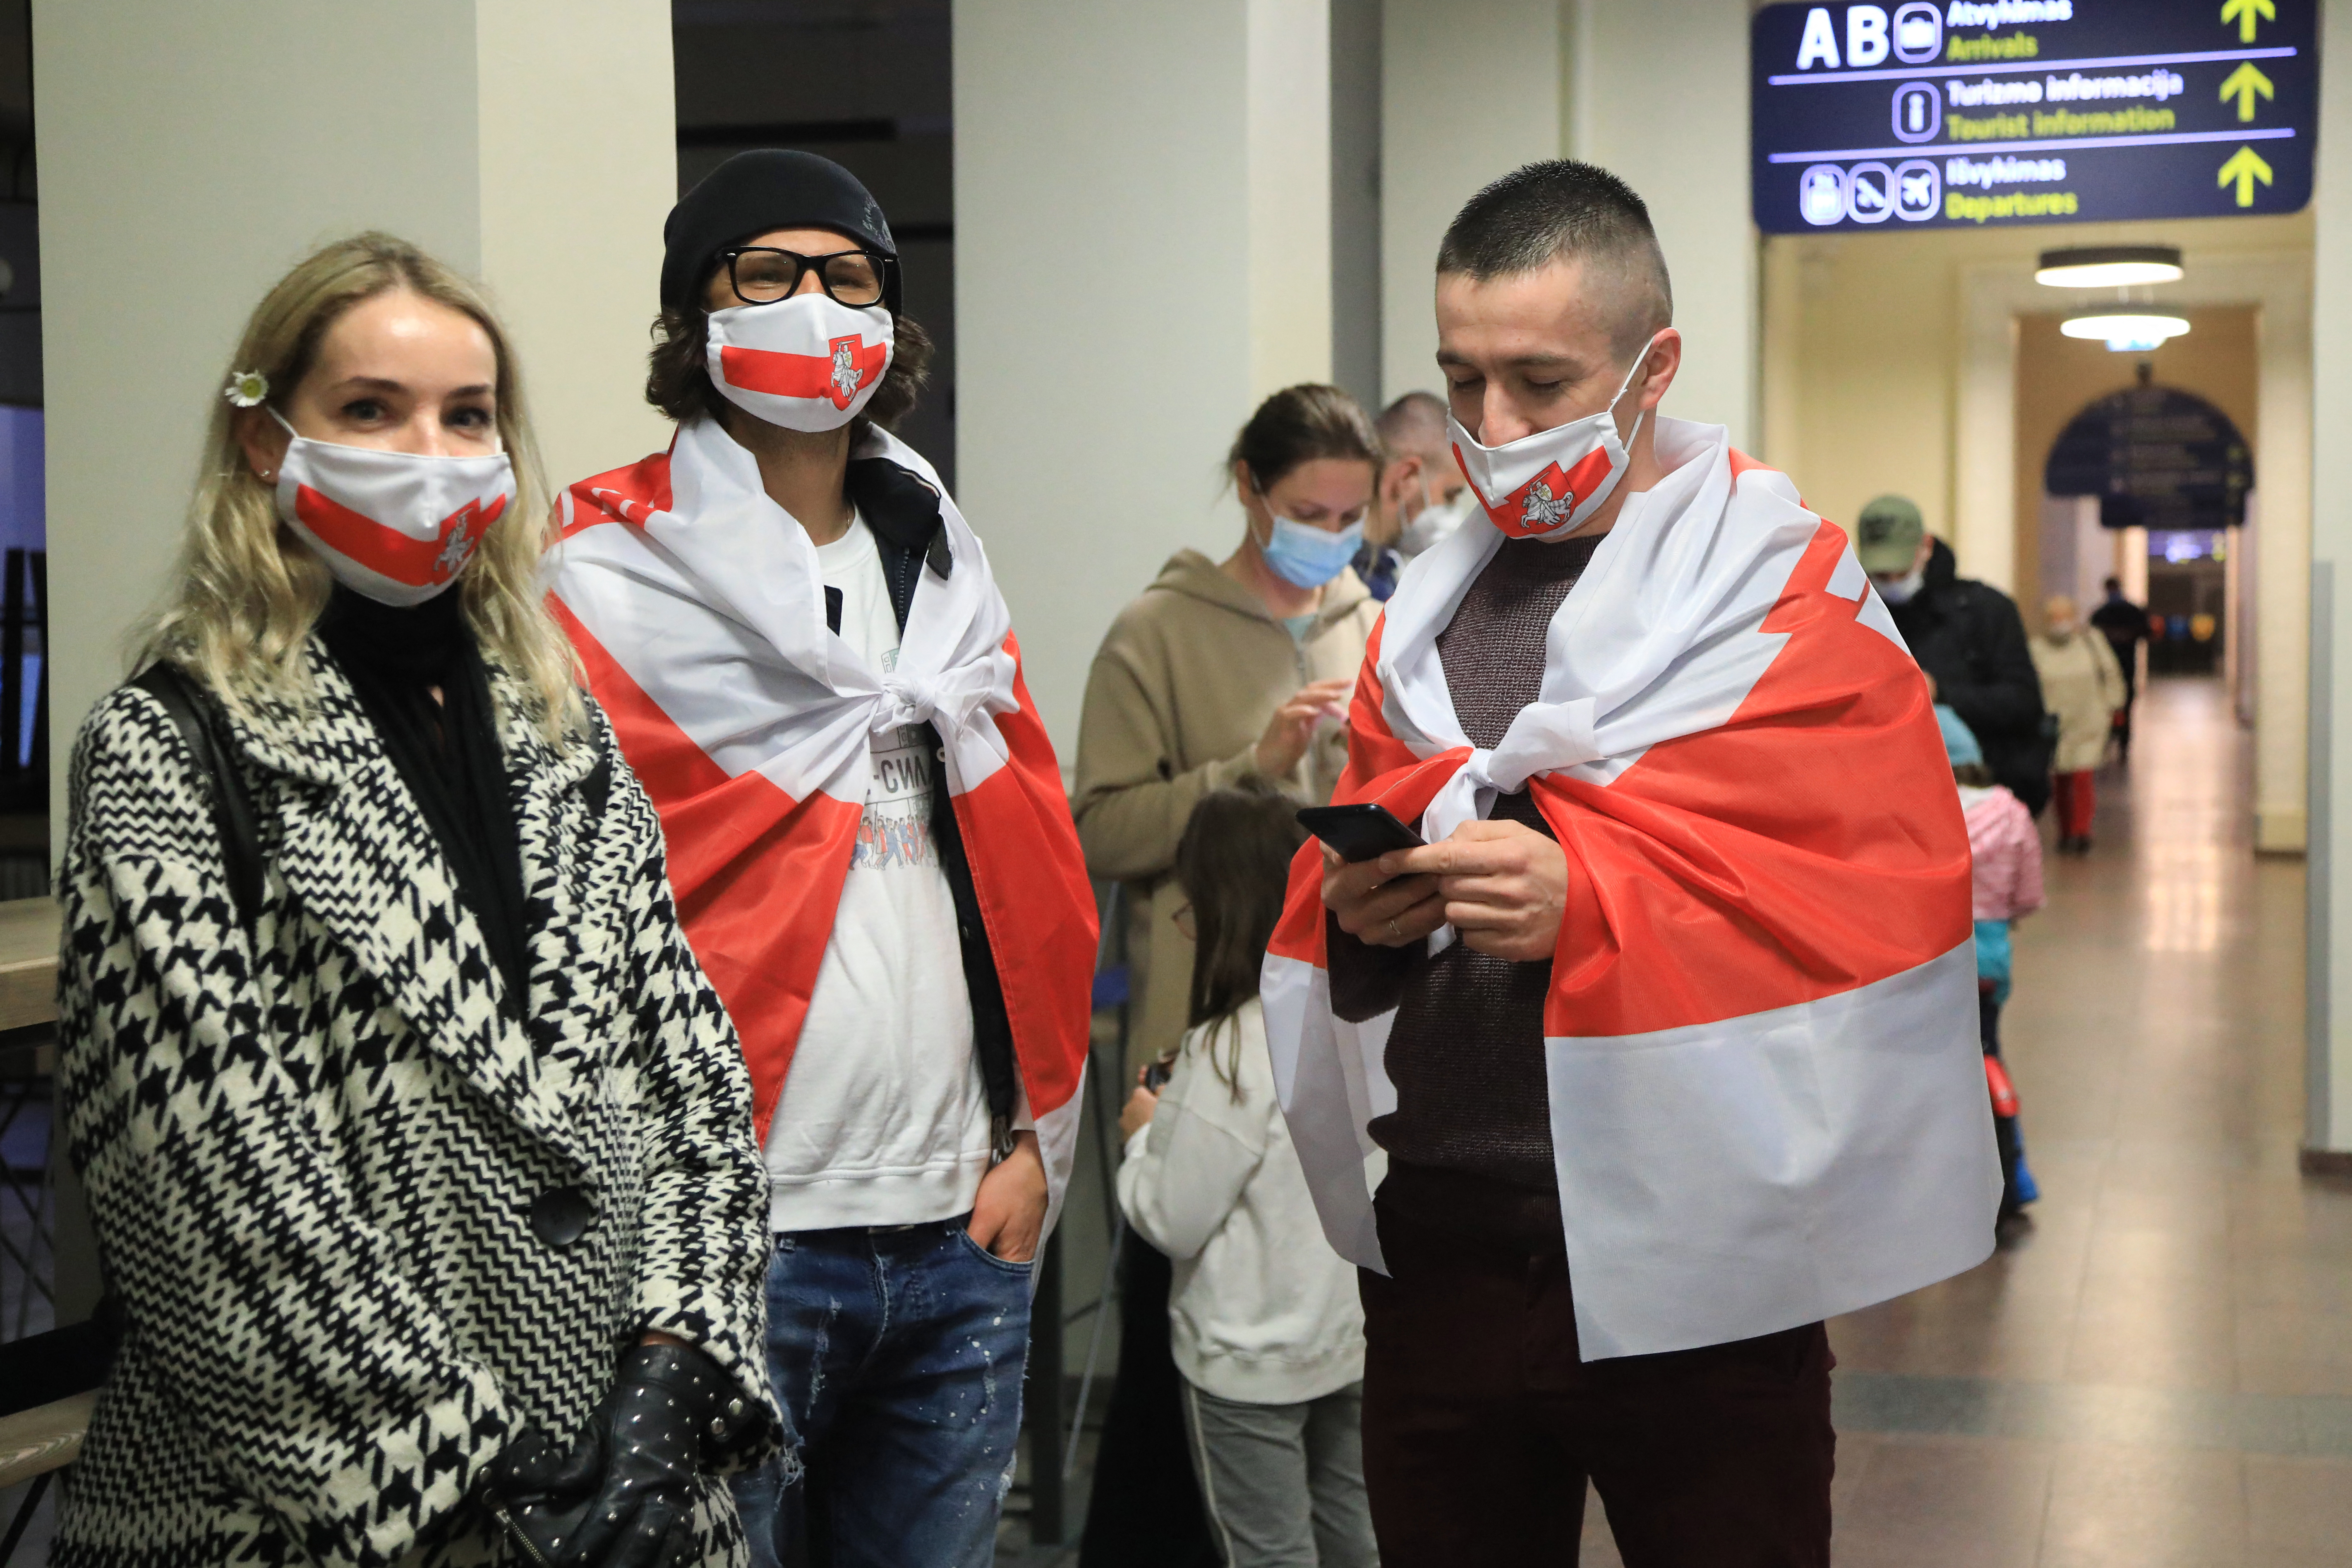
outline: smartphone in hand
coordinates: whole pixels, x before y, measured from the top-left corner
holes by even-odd
[[[1388,852],[1421,847],[1424,842],[1419,834],[1383,806],[1373,803],[1306,807],[1297,813],[1297,820],[1315,837],[1336,850],[1346,860],[1352,863],[1371,860]]]

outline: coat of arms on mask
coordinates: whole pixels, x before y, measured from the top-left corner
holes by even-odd
[[[860,380],[855,355],[857,340],[853,337],[833,340],[829,391],[836,406],[846,407],[859,391]]]
[[[1549,531],[1568,521],[1576,503],[1572,493],[1556,497],[1549,484],[1541,477],[1530,483],[1523,500],[1522,526],[1528,532]]]
[[[1530,481],[1520,496],[1521,510],[1515,526],[1507,527],[1506,531],[1527,537],[1549,533],[1569,523],[1579,500],[1570,480],[1555,462]]]
[[[435,562],[434,572],[436,580],[446,580],[463,567],[471,553],[472,539],[469,529],[462,523],[449,534]]]
[[[434,581],[446,582],[465,567],[478,542],[505,510],[507,496],[499,495],[486,507],[478,498],[468,501],[445,520],[443,543],[434,562]]]

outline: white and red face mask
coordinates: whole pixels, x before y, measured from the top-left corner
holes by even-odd
[[[394,606],[413,606],[433,598],[454,583],[487,531],[515,500],[516,486],[509,456],[440,457],[343,445],[302,437],[278,416],[291,437],[277,478],[276,500],[278,515],[324,561],[338,582],[368,597]]]
[[[708,315],[708,374],[723,395],[748,413],[778,426],[810,433],[835,430],[865,408],[893,359],[894,318],[881,308],[849,308],[817,291],[772,303],[727,307]]]
[[[1656,340],[1654,334],[1634,361],[1606,408],[1592,415],[1492,448],[1480,444],[1449,414],[1448,424],[1454,456],[1477,500],[1493,523],[1509,538],[1562,538],[1590,519],[1615,489],[1629,464],[1627,446],[1639,430],[1643,415],[1637,413],[1631,433],[1621,438],[1612,414]]]

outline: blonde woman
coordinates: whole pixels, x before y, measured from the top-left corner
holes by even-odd
[[[77,742],[61,895],[60,1028],[67,1125],[127,1331],[58,1521],[58,1563],[740,1563],[741,1535],[719,1473],[764,1458],[777,1437],[761,1348],[766,1194],[733,1030],[677,930],[655,816],[573,671],[532,582],[546,513],[509,343],[476,290],[400,240],[364,234],[305,259],[256,309],[215,409],[179,571],[139,658],[146,672],[98,704]]]

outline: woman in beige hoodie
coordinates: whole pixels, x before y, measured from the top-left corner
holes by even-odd
[[[2104,636],[2083,628],[2073,598],[2055,595],[2044,605],[2044,632],[2030,640],[2030,652],[2041,682],[2045,710],[2058,720],[2059,729],[2053,762],[2061,853],[2088,852],[2095,807],[2094,772],[2104,760],[2116,711],[2126,704],[2127,694],[2120,667]]]
[[[1194,806],[1206,793],[1253,774],[1280,783],[1304,804],[1328,802],[1346,756],[1345,708],[1380,607],[1346,563],[1356,552],[1381,461],[1378,438],[1363,409],[1338,387],[1305,384],[1274,394],[1242,428],[1228,458],[1245,517],[1241,545],[1221,564],[1192,550],[1180,551],[1112,625],[1090,671],[1076,757],[1076,819],[1090,871],[1127,884],[1129,961],[1134,996],[1128,1069],[1173,1050],[1185,1031],[1193,944],[1176,921],[1182,900],[1171,875],[1178,844]]]

